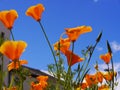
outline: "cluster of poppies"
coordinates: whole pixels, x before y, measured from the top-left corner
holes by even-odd
[[[91,87],[93,85],[100,83],[101,84],[98,89],[99,90],[104,90],[102,89],[106,90],[110,90],[111,86],[110,88],[111,85],[110,84],[114,82],[113,80],[115,79],[113,78],[117,76],[117,72],[113,71],[115,70],[110,71],[109,66],[108,67],[108,70],[105,72],[100,71],[98,65],[95,66],[96,72],[97,73],[90,75],[92,74],[86,74],[85,80],[87,83],[85,88],[86,88],[88,84],[88,87]],[[101,59],[108,65],[109,65],[110,61],[112,56],[110,52],[107,53],[102,55],[100,55],[100,59]],[[107,84],[104,83],[106,80]]]
[[[85,26],[81,26],[70,28],[65,28],[65,32],[61,35],[67,35],[67,38],[64,38],[61,36],[59,41],[54,44],[54,49],[55,51],[59,50],[61,52],[66,56],[68,64],[69,67],[73,66],[73,65],[82,61],[84,61],[84,58],[82,58],[78,55],[74,53],[74,52],[70,50],[71,43],[74,44],[74,43],[79,37],[81,35],[85,33],[91,32],[92,30],[91,26],[87,26],[83,25]],[[28,63],[27,60],[20,60],[20,57],[23,52],[24,52],[26,47],[27,47],[27,43],[23,41],[15,41],[13,36],[13,40],[5,41],[0,47],[0,53],[1,53],[9,58],[11,61],[8,66],[8,71],[13,70],[17,70],[23,65]],[[107,82],[112,81],[114,77],[115,75],[116,77],[116,73],[111,72],[113,71],[109,71],[106,73],[102,73],[104,72],[99,71],[98,66],[95,67],[97,71],[96,73],[92,75],[90,74],[86,74],[84,80],[86,81],[82,83],[79,84],[81,85],[77,87],[77,90],[84,90],[87,88],[89,88],[99,83],[101,84],[98,89],[99,90],[110,90],[110,87],[107,85],[106,84],[102,85],[104,79]],[[14,22],[18,17],[16,10],[10,10],[8,11],[1,11],[0,14],[0,20],[4,25],[11,33],[12,35],[12,30]],[[42,4],[38,4],[34,6],[32,6],[26,11],[26,15],[31,17],[38,22],[40,22],[42,15],[42,13],[45,9],[43,5]],[[31,84],[31,90],[43,90],[47,85],[47,81],[48,77],[46,76],[40,76],[38,77],[37,78],[37,83],[33,82]],[[110,61],[112,56],[111,52],[109,52],[104,55],[100,55],[100,58],[107,64],[109,64]]]

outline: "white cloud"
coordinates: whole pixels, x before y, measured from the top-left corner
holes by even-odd
[[[104,49],[102,47],[98,47],[96,48],[98,51],[102,51]]]
[[[114,63],[114,69],[115,71],[119,71],[120,69],[120,63]],[[99,64],[100,71],[101,70],[103,70],[107,68],[108,66],[105,64]],[[109,65],[109,69],[110,68],[113,66]]]
[[[115,41],[113,41],[112,43],[111,41],[111,46],[114,52],[120,51],[120,43],[119,43]]]

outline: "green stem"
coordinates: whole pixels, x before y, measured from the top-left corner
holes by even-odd
[[[69,67],[71,67],[72,58],[74,51],[74,42],[72,42],[72,52],[70,56],[70,60]]]
[[[41,22],[39,20],[38,22],[41,28],[46,40],[48,44],[48,46],[49,46],[53,56],[55,63],[55,64],[57,68],[57,72],[58,70],[57,61],[53,50],[49,40],[43,26]]]
[[[20,90],[23,90],[23,81],[21,77],[20,84]]]
[[[57,74],[58,80],[57,81],[56,90],[60,90],[60,81],[61,77],[60,76],[60,72],[58,70]],[[60,42],[59,40],[58,47],[58,55],[59,61],[61,59],[60,56],[61,58],[60,51]],[[58,68],[59,68],[59,67],[58,66]]]
[[[99,42],[96,42],[92,50],[91,52],[90,50],[90,56],[86,65],[83,71],[81,78],[85,78],[83,77],[86,75],[84,75],[87,68],[89,64],[94,51],[98,43]],[[82,80],[83,79],[81,79],[81,80]],[[81,82],[82,84],[82,81]]]
[[[11,81],[9,87],[10,89],[12,87],[14,80],[14,74],[12,72]]]
[[[72,42],[72,52],[70,56],[70,62],[67,64],[69,65],[68,69],[65,80],[65,86],[64,84],[65,90],[72,90],[72,77],[71,66],[72,58],[74,51],[74,43],[76,42]]]
[[[81,76],[81,72],[86,62],[86,58],[83,63],[81,68],[79,69],[78,74],[75,81],[78,86],[79,83],[81,78],[80,74]]]
[[[8,31],[10,31],[12,38],[13,41],[15,41],[13,33],[11,29]]]
[[[111,57],[112,69],[113,74],[112,83],[112,90],[114,90],[114,66],[112,57]]]

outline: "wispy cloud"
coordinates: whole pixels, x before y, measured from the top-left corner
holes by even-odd
[[[118,72],[119,70],[120,72],[120,63],[114,63],[114,70]],[[100,71],[101,70],[103,70],[107,68],[108,66],[105,64],[99,64]],[[109,65],[110,68],[113,66]]]
[[[112,43],[111,41],[111,46],[114,52],[116,52],[120,51],[120,43],[119,43],[115,41],[113,41]]]
[[[102,51],[103,49],[103,48],[98,46],[96,49],[99,51]]]

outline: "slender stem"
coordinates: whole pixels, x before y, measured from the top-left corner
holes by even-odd
[[[58,70],[57,61],[53,50],[49,40],[43,26],[41,22],[39,20],[38,22],[41,28],[46,40],[48,44],[48,46],[49,46],[53,56],[55,63],[55,64],[57,68],[57,72]]]
[[[89,56],[88,62],[86,66],[86,68],[87,68],[91,58],[96,47],[98,43],[99,42],[96,42],[91,53],[90,58]]]
[[[72,78],[71,80],[72,76],[71,67],[72,58],[74,51],[74,43],[76,42],[72,42],[72,52],[70,56],[70,62],[67,64],[69,65],[66,77],[65,84],[65,90],[70,89],[71,90],[72,88]],[[69,86],[70,86],[70,87],[69,88]]]
[[[60,90],[60,77],[61,79],[60,74],[62,72],[58,71],[57,74],[58,80],[57,81],[56,90]],[[59,61],[57,62],[59,62],[61,58],[60,51],[60,42],[59,40],[58,47],[58,55]],[[59,69],[59,66],[58,67]]]
[[[10,89],[12,87],[14,80],[14,74],[12,72],[11,81],[9,87]]]
[[[23,81],[21,77],[20,84],[20,90],[23,90]]]
[[[113,74],[112,83],[112,90],[114,90],[114,66],[112,57],[111,57],[112,69]]]
[[[71,67],[72,58],[74,50],[74,42],[72,42],[72,52],[70,56],[70,60],[69,67]]]
[[[12,38],[13,41],[15,41],[13,33],[11,29],[8,31],[10,31]]]
[[[91,52],[90,51],[90,56],[86,65],[85,69],[84,69],[81,77],[84,78],[84,75],[87,68],[89,64],[94,51],[98,43],[99,42],[96,42]],[[81,82],[82,84],[82,81]]]
[[[85,59],[81,67],[78,72],[78,74],[75,81],[76,81],[77,83],[78,85],[81,78],[81,72],[86,62],[86,59]],[[77,81],[78,81],[79,82],[77,82]]]

